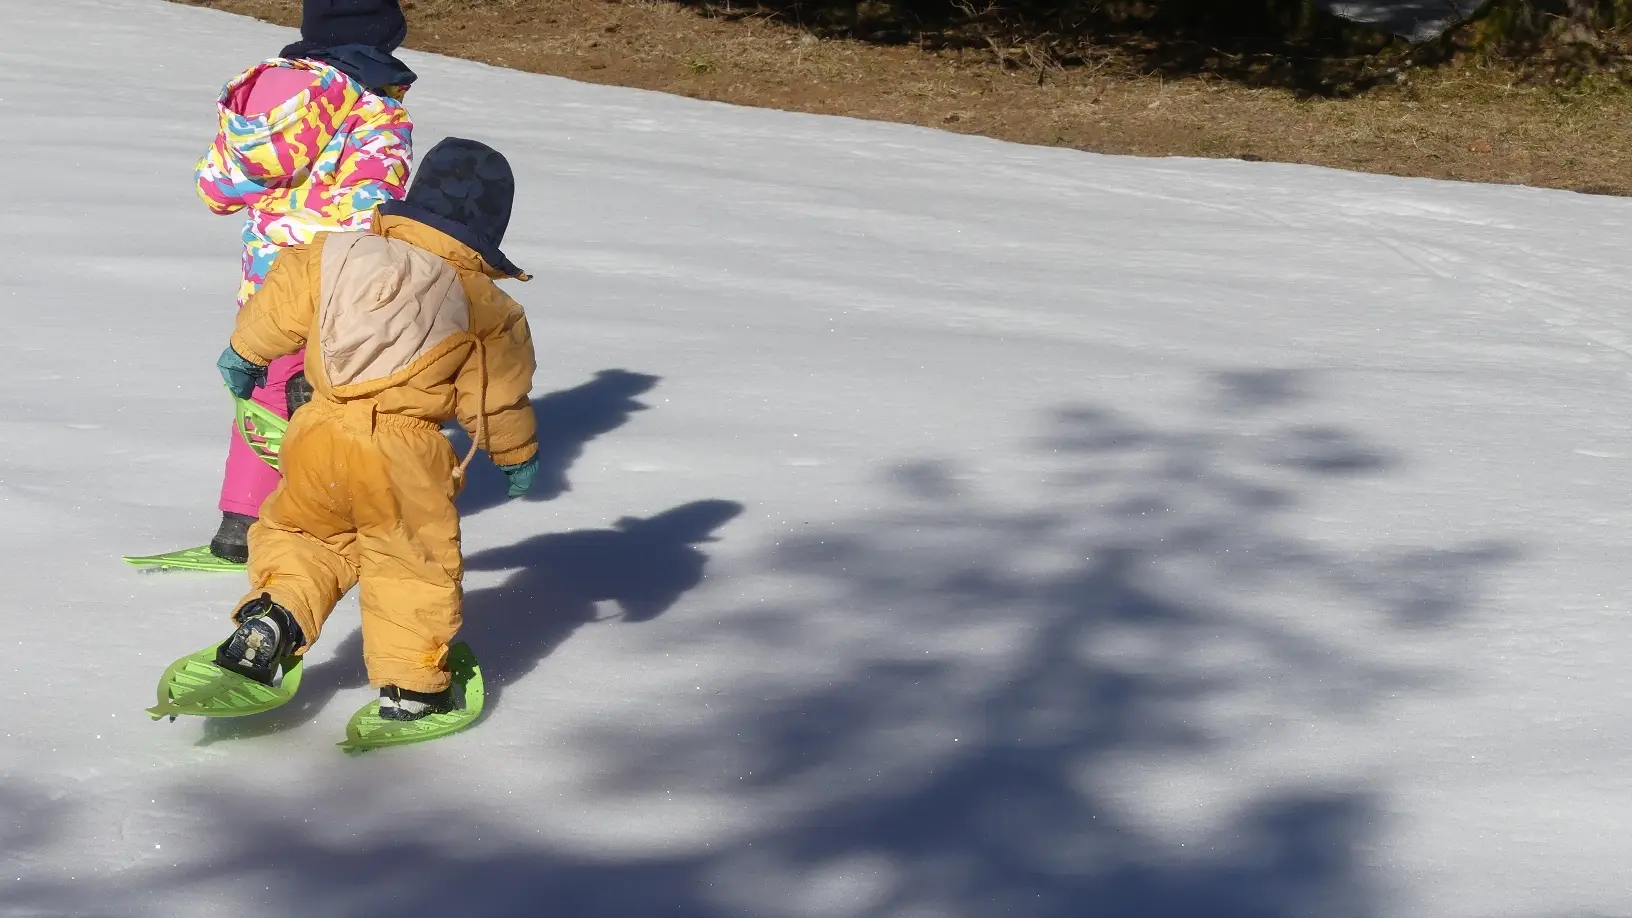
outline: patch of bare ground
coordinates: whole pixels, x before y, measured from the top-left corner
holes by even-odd
[[[1142,156],[1243,157],[1390,174],[1527,185],[1611,194],[1632,194],[1627,154],[1632,151],[1632,94],[1617,86],[1570,88],[1526,81],[1512,67],[1470,60],[1400,72],[1396,82],[1347,98],[1324,98],[1202,74],[1175,78],[1141,73],[1131,58],[1111,52],[1083,66],[1062,67],[1046,59],[1012,59],[1001,67],[990,50],[933,51],[820,37],[766,16],[710,17],[666,0],[404,0],[411,29],[408,47],[528,71],[745,105],[915,124],[1027,143]],[[299,25],[299,0],[178,0],[292,26]]]

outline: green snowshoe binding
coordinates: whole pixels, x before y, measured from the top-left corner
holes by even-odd
[[[288,422],[274,412],[251,400],[234,397],[235,405],[235,426],[240,436],[255,454],[275,470],[279,469],[278,457]]]
[[[166,671],[158,686],[158,704],[147,712],[156,719],[181,715],[224,717],[245,716],[270,710],[290,701],[300,684],[300,659],[294,653],[305,644],[301,630],[291,614],[265,594],[246,603],[233,615],[239,626],[225,642],[175,661]]]
[[[468,646],[461,642],[450,648],[448,663],[453,680],[450,689],[452,710],[427,714],[412,720],[390,719],[381,716],[380,700],[372,701],[353,716],[348,724],[346,740],[338,744],[346,752],[355,754],[378,748],[415,743],[439,738],[469,727],[481,716],[485,698],[483,678],[479,664]]]

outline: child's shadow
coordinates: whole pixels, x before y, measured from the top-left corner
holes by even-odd
[[[521,500],[548,501],[571,489],[566,473],[589,441],[622,425],[632,413],[649,407],[634,398],[654,387],[660,377],[617,369],[599,371],[594,379],[576,387],[547,394],[532,400],[537,419],[540,468],[532,488]],[[502,473],[489,462],[476,462],[471,466],[466,485],[457,502],[462,517],[468,517],[507,502],[507,484]],[[463,431],[455,429],[453,439],[456,451],[462,456],[470,443]]]
[[[647,622],[659,616],[701,581],[708,557],[694,546],[715,540],[713,533],[744,510],[739,502],[715,499],[690,502],[649,518],[622,518],[612,528],[540,535],[517,544],[480,552],[466,559],[467,571],[516,570],[502,585],[467,593],[461,639],[467,639],[482,662],[490,704],[495,701],[501,685],[524,677],[580,627],[597,621]],[[599,616],[597,602],[615,602],[622,614]]]
[[[713,533],[744,510],[739,502],[715,499],[690,502],[649,518],[622,518],[609,529],[543,534],[514,545],[487,550],[465,558],[466,571],[516,571],[503,584],[465,594],[464,621],[458,640],[469,641],[483,668],[488,711],[492,711],[504,684],[524,677],[580,627],[598,621],[646,622],[658,617],[701,580],[708,557],[694,546],[715,540]],[[360,630],[353,629],[329,659],[304,673],[301,689],[289,703],[263,715],[249,718],[207,719],[200,745],[283,732],[310,723],[338,693],[367,686]],[[616,602],[622,615],[598,616],[597,602]],[[356,704],[360,707],[372,697],[359,692]]]

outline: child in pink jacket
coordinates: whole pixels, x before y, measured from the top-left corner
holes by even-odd
[[[246,211],[239,308],[262,286],[275,255],[283,248],[310,242],[319,232],[368,229],[377,205],[404,197],[410,173],[412,124],[400,100],[417,76],[391,54],[406,37],[407,26],[397,0],[304,0],[301,41],[284,48],[279,57],[256,65],[225,84],[218,102],[220,126],[216,139],[195,168],[199,196],[217,215]],[[262,504],[280,478],[232,431],[219,505],[223,519],[209,549],[217,557],[242,564],[248,557],[247,532]],[[251,398],[285,418],[309,396],[299,353],[275,361]]]

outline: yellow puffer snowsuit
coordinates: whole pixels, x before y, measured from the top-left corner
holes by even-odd
[[[402,217],[381,215],[368,232],[328,233],[279,254],[264,285],[239,314],[231,347],[246,359],[262,364],[306,346],[305,373],[316,394],[292,419],[278,457],[284,480],[265,503],[249,535],[251,590],[244,601],[266,594],[293,614],[311,647],[339,599],[360,580],[365,663],[371,683],[430,693],[447,687],[446,655],[461,622],[462,568],[459,521],[454,502],[463,468],[439,425],[454,416],[499,465],[522,463],[537,454],[535,417],[528,399],[536,360],[524,311],[492,282],[501,275],[474,251],[435,229]]]

